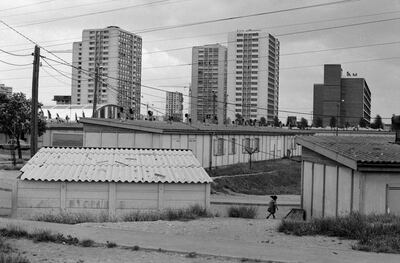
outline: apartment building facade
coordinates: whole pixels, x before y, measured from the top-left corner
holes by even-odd
[[[166,116],[167,120],[168,120],[172,117],[174,121],[182,121],[183,107],[183,94],[179,92],[166,92]]]
[[[214,123],[225,124],[226,116],[227,72],[227,48],[219,44],[213,44],[209,45],[192,47],[192,77],[190,91],[190,117],[193,123],[210,121]]]
[[[103,29],[89,29],[83,30],[82,37],[82,41],[73,43],[73,59],[71,98],[72,104],[93,104],[95,93],[95,77],[96,67],[98,70],[97,97],[97,104],[114,104],[123,107],[126,112],[131,114],[130,118],[139,118],[140,114],[141,96],[141,74],[142,52],[142,41],[141,37],[115,26],[111,26]]]
[[[8,97],[11,97],[12,95],[12,87],[9,87],[4,84],[0,84],[0,94],[4,94]]]
[[[313,114],[314,123],[317,123],[316,119],[321,119],[323,127],[329,126],[332,118],[334,118],[339,127],[350,126],[356,126],[360,123],[360,119],[364,119],[369,124],[371,120],[371,92],[367,83],[364,78],[360,78],[356,77],[351,74],[347,77],[343,77],[342,69],[340,64],[328,64],[324,66],[324,84],[314,84],[314,91]]]
[[[228,117],[232,120],[236,119],[235,115],[240,114],[245,120],[252,119],[260,120],[261,117],[266,118],[268,122],[273,122],[274,117],[278,116],[279,82],[279,55],[280,45],[278,39],[266,32],[258,30],[239,30],[228,34],[228,43],[227,98],[228,104],[227,111]]]

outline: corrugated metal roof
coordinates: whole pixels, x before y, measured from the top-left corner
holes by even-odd
[[[79,182],[123,182],[146,183],[211,183],[211,179],[190,150],[148,149],[104,148],[87,148],[81,147],[77,148],[49,147],[45,147],[40,149],[21,169],[22,174],[20,179],[25,180],[60,181]]]
[[[379,164],[400,164],[400,145],[394,143],[396,137],[392,136],[306,136],[297,139],[297,142],[301,145],[305,144],[302,142],[308,142],[312,144],[323,148],[353,160],[360,164],[364,163]]]

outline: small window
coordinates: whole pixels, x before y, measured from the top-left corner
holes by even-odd
[[[229,141],[229,155],[233,155],[236,154],[236,140],[235,138],[231,138]]]
[[[219,138],[215,140],[214,141],[214,155],[224,155],[224,140],[223,138]]]

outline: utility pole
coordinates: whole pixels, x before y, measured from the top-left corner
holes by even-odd
[[[40,56],[40,49],[38,45],[35,46],[33,57],[34,55],[33,68],[32,85],[32,89],[31,112],[31,138],[30,145],[31,157],[33,157],[37,151],[38,143],[37,144],[38,136],[38,86],[39,78]]]
[[[97,104],[98,84],[99,68],[97,64],[96,63],[95,71],[94,88],[93,108],[92,113],[92,118],[96,118],[97,116],[97,111],[96,113],[97,108]]]

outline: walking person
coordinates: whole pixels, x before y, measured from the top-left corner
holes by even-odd
[[[277,196],[275,195],[271,196],[269,197],[271,197],[271,201],[269,202],[269,206],[267,212],[268,210],[269,214],[266,218],[267,220],[272,214],[273,219],[275,219],[275,214],[278,209],[277,202],[276,204],[277,198]]]

